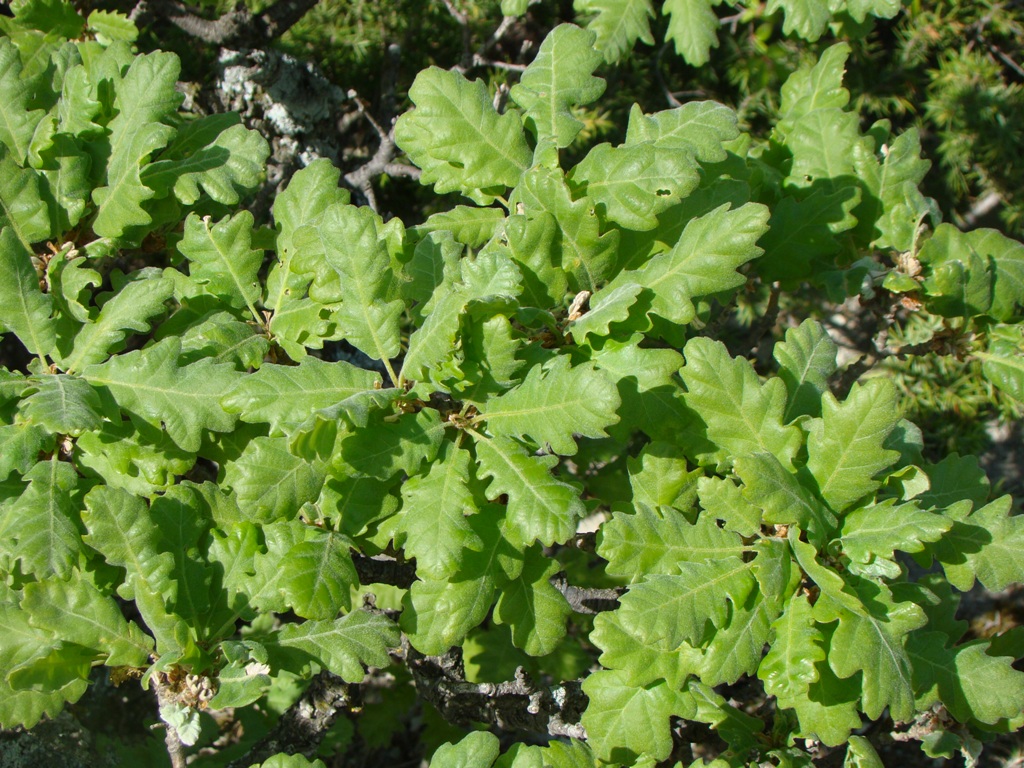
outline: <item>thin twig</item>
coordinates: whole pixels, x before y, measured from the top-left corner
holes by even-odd
[[[279,0],[261,13],[253,16],[244,6],[230,11],[215,19],[207,19],[195,13],[193,9],[178,0],[141,0],[132,11],[131,16],[134,20],[145,20],[151,17],[164,19],[188,34],[202,41],[226,47],[247,48],[263,47],[282,36],[316,4],[318,0]]]

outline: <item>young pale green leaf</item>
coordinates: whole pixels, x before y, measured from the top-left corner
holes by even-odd
[[[705,422],[707,437],[735,458],[764,450],[776,457],[784,467],[790,465],[802,442],[800,430],[793,426],[784,426],[782,421],[786,397],[785,386],[779,378],[761,383],[750,363],[742,358],[731,358],[723,343],[704,338],[693,338],[684,349],[686,364],[680,373],[687,390],[683,397],[687,406]]]
[[[500,755],[500,744],[496,736],[486,731],[476,731],[467,735],[456,744],[447,743],[440,746],[434,754],[430,763],[431,768],[489,768]],[[509,4],[510,0],[503,0],[503,9]]]
[[[785,340],[775,345],[773,355],[779,366],[778,376],[785,382],[788,392],[787,406],[782,421],[787,424],[802,415],[820,416],[822,394],[828,390],[828,378],[837,371],[837,346],[820,323],[808,318],[796,328],[786,330]]]
[[[88,74],[86,67],[79,65],[73,67],[65,73],[61,89],[61,95],[57,105],[57,132],[72,137],[89,138],[103,136],[104,127],[95,121],[99,117],[102,107]]]
[[[581,721],[587,731],[589,745],[602,760],[632,763],[638,756],[649,755],[656,760],[665,760],[672,750],[672,737],[669,720],[673,716],[691,718],[695,710],[692,698],[673,689],[663,680],[641,688],[633,685],[624,672],[603,670],[589,675],[582,685],[589,702]]]
[[[432,67],[419,73],[409,91],[409,97],[416,107],[401,116],[395,126],[395,142],[422,171],[421,184],[434,184],[436,193],[460,192],[481,205],[488,205],[508,187],[515,187],[520,176],[531,164],[531,155],[518,114],[514,112],[500,114],[495,110],[483,80],[469,81],[459,74]]]
[[[566,621],[572,610],[565,598],[550,582],[549,578],[562,568],[558,562],[544,557],[535,549],[531,549],[527,556],[522,572],[518,577],[502,587],[500,596],[495,608],[494,619],[497,623],[510,625],[514,645],[532,656],[543,656],[555,651],[566,632]]]
[[[315,501],[319,496],[325,477],[324,468],[294,455],[288,449],[287,439],[283,437],[258,437],[251,441],[238,459],[227,464],[224,469],[224,483],[231,488],[250,519],[259,522],[294,519],[303,503]]]
[[[156,52],[135,57],[117,87],[117,94],[114,105],[118,115],[109,122],[111,153],[107,164],[106,185],[96,189],[91,197],[99,207],[91,228],[100,237],[119,238],[131,227],[148,225],[153,218],[143,205],[156,196],[156,192],[143,184],[140,174],[142,164],[149,155],[165,146],[175,134],[175,129],[160,121],[175,113],[184,96],[174,88],[180,72],[180,60],[172,53]]]
[[[813,111],[821,109],[841,109],[849,103],[849,93],[842,84],[846,61],[851,51],[850,44],[840,43],[830,47],[823,52],[814,67],[803,67],[792,74],[782,86],[781,93],[780,113],[783,118],[783,133],[786,126],[796,123]]]
[[[976,640],[959,646],[948,647],[949,639],[943,632],[923,632],[911,634],[907,641],[907,651],[913,663],[914,681],[918,709],[926,709],[939,700],[958,722],[977,722],[993,725],[1004,718],[1011,719],[1017,717],[1024,706],[1024,673],[1013,668],[1013,657],[989,655],[990,640]]]
[[[669,23],[665,35],[667,39],[673,41],[676,53],[684,58],[688,64],[694,67],[700,67],[710,61],[710,48],[717,48],[719,44],[717,35],[720,24],[718,18],[712,9],[715,0],[667,0],[661,12],[669,15]]]
[[[399,354],[400,348],[399,318],[404,308],[404,302],[388,299],[393,276],[387,241],[394,230],[369,208],[346,205],[332,205],[295,235],[296,254],[291,263],[292,271],[314,274],[309,297],[322,304],[342,304],[332,317],[342,331],[346,340],[372,358],[386,361]]]
[[[982,361],[982,372],[985,378],[992,383],[1000,390],[1024,405],[1024,325],[1006,325],[990,329],[988,340],[988,351],[975,351],[974,355]]]
[[[427,473],[410,478],[402,484],[402,512],[399,528],[405,534],[404,549],[406,555],[416,558],[417,572],[429,579],[441,580],[454,574],[460,566],[464,550],[480,550],[484,543],[465,519],[479,510],[469,486],[471,457],[469,451],[458,448],[455,443],[444,441],[436,459],[430,465]]]
[[[403,609],[400,622],[402,630],[409,638],[410,643],[420,652],[429,655],[443,654],[452,647],[461,644],[470,630],[478,625],[487,615],[494,599],[495,583],[494,577],[487,573],[473,578],[455,580],[427,581],[419,580],[413,583],[403,600]]]
[[[123,13],[114,11],[93,10],[88,14],[87,25],[90,30],[95,33],[97,40],[104,44],[109,44],[113,41],[121,40],[130,42],[134,42],[138,38],[139,31],[134,22]]]
[[[598,661],[607,669],[619,670],[625,673],[629,682],[636,687],[646,687],[663,679],[674,689],[679,689],[684,686],[688,677],[698,672],[702,661],[702,652],[688,644],[675,645],[665,636],[655,631],[648,625],[638,625],[620,616],[618,611],[603,611],[594,619],[594,629],[589,635],[590,642],[603,651]]]
[[[728,157],[722,143],[734,139],[739,135],[736,112],[724,105],[710,101],[694,101],[676,108],[646,115],[637,104],[631,108],[625,141],[627,145],[649,143],[662,147],[688,150],[697,160],[707,163],[724,161]],[[676,11],[670,10],[674,17]]]
[[[267,646],[272,669],[296,670],[311,662],[319,664],[348,682],[361,682],[365,674],[364,666],[386,667],[389,663],[388,649],[398,647],[400,639],[398,628],[382,614],[373,614],[363,611],[356,611],[334,620],[310,621],[299,624],[287,624],[272,634],[258,639]]]
[[[598,336],[607,336],[611,334],[611,324],[624,322],[629,318],[630,310],[644,287],[636,283],[625,282],[609,289],[600,291],[591,298],[589,310],[581,317],[570,324],[568,330],[577,344],[583,343],[587,335],[592,333]]]
[[[289,550],[282,563],[279,586],[289,606],[298,616],[309,619],[330,619],[351,608],[351,588],[358,585],[358,578],[349,551],[352,541],[340,534],[311,527],[306,540],[297,544]]]
[[[642,231],[655,228],[658,222],[657,214],[672,206],[696,188],[699,182],[695,159],[687,149],[655,142],[648,142],[616,146],[605,143],[592,148],[587,155],[571,172],[568,180],[578,197],[586,196],[598,206],[603,206],[602,213],[611,221],[627,229]]]
[[[851,571],[865,570],[869,573],[877,569],[880,560],[883,565],[889,563],[886,575],[895,578],[899,573],[899,567],[893,560],[894,550],[911,553],[920,552],[925,548],[925,543],[938,541],[954,524],[953,520],[940,514],[922,510],[913,502],[898,505],[894,499],[887,499],[881,503],[855,510],[845,517],[839,542],[843,552],[851,561]]]
[[[37,125],[44,115],[46,110],[29,108],[33,98],[33,82],[30,78],[24,77],[22,63],[18,48],[10,37],[0,38],[0,140],[19,163],[24,164],[28,154],[28,149]]]
[[[508,495],[508,523],[515,535],[513,539],[527,546],[536,540],[546,546],[566,541],[575,533],[577,523],[586,513],[578,491],[569,485],[556,479],[549,470],[558,462],[556,456],[533,456],[511,438],[500,437],[478,438],[475,443],[478,465],[478,475],[482,478],[493,478],[486,491],[487,498],[494,499],[502,495]]]
[[[377,388],[382,380],[378,373],[359,368],[345,361],[329,362],[314,357],[305,357],[295,366],[267,364],[254,373],[241,378],[221,399],[221,404],[228,413],[237,413],[242,421],[256,423],[265,422],[270,424],[272,434],[289,433],[308,419],[310,413],[336,404],[356,394]]]
[[[102,420],[100,399],[96,391],[85,381],[76,377],[59,374],[37,376],[32,380],[37,390],[22,401],[20,412],[29,421],[40,425],[52,434],[75,435],[100,428]]]
[[[855,385],[843,403],[839,403],[829,391],[822,395],[822,418],[813,420],[808,426],[808,468],[817,482],[819,495],[838,513],[845,511],[857,500],[876,490],[881,485],[875,476],[899,459],[899,452],[883,448],[886,439],[895,427],[900,418],[895,386],[889,380],[876,378]]]
[[[374,413],[369,428],[353,431],[341,441],[341,460],[357,472],[386,481],[401,472],[411,476],[419,473],[422,461],[432,462],[437,455],[446,427],[435,409],[423,409],[417,413],[402,415],[397,421],[387,420],[379,413]]]
[[[839,679],[825,660],[815,663],[818,679],[809,684],[805,695],[795,696],[786,703],[795,711],[800,725],[799,733],[806,738],[814,738],[829,746],[837,747],[847,742],[852,732],[864,726],[859,710],[860,687],[858,678]]]
[[[601,526],[596,552],[608,561],[607,572],[613,576],[620,576],[633,583],[640,581],[650,574],[678,574],[680,563],[689,562],[698,563],[722,558],[742,556],[748,549],[738,534],[719,528],[713,519],[706,515],[701,515],[695,525],[688,523],[682,513],[669,509],[658,511],[639,504],[634,514],[627,514],[617,509],[609,520]]]
[[[76,497],[78,477],[71,464],[60,461],[56,455],[51,460],[38,462],[23,478],[30,483],[14,503],[4,508],[0,523],[4,545],[13,559],[20,560],[22,572],[44,579],[53,576],[64,578],[68,576],[84,548],[78,527],[79,501]]]
[[[515,214],[505,220],[504,239],[509,253],[522,274],[523,295],[520,301],[522,305],[544,309],[561,305],[568,289],[569,278],[561,264],[561,242],[562,234],[554,217],[550,212],[544,211],[530,216]]]
[[[678,647],[683,641],[696,646],[703,642],[708,621],[718,628],[726,626],[729,616],[729,603],[741,607],[756,585],[750,566],[734,555],[701,562],[678,562],[676,573],[671,575],[655,574],[636,584],[621,598],[620,617],[624,625],[632,623],[647,626],[651,635],[663,637],[672,646]]]
[[[182,348],[182,362],[188,364],[208,357],[216,363],[230,362],[240,372],[260,368],[270,348],[270,342],[257,325],[237,319],[230,311],[212,312],[203,320],[191,326],[181,334]]]
[[[239,192],[255,189],[262,178],[270,148],[266,140],[257,132],[238,124],[239,118],[235,113],[208,116],[187,124],[179,133],[171,147],[156,161],[146,166],[140,175],[142,183],[156,191],[159,198],[172,192],[183,205],[194,205],[204,192],[210,199],[225,205],[237,205],[240,199]]]
[[[831,18],[832,12],[828,3],[819,2],[815,0],[769,0],[764,12],[769,15],[783,9],[785,13],[785,20],[783,26],[783,34],[790,35],[795,33],[806,40],[813,42],[821,36]]]
[[[28,612],[30,624],[50,633],[64,642],[74,643],[106,657],[104,663],[108,666],[127,666],[142,667],[148,665],[154,642],[134,623],[125,620],[117,603],[112,597],[104,595],[87,580],[79,578],[66,581],[53,579],[27,584],[24,589],[21,607]]]
[[[172,297],[173,281],[155,276],[130,281],[104,304],[95,320],[87,322],[76,334],[71,352],[59,361],[64,370],[71,372],[79,371],[84,367],[102,362],[107,359],[111,352],[119,351],[130,332],[144,333],[149,331],[153,320],[165,312],[165,302]]]
[[[602,62],[602,55],[594,48],[595,34],[569,24],[562,24],[553,29],[545,38],[534,60],[523,73],[518,84],[513,86],[510,94],[512,99],[525,110],[524,121],[538,140],[553,138],[558,148],[569,146],[583,127],[583,123],[573,116],[570,108],[588,104],[599,98],[605,89],[607,83],[591,74]]]
[[[481,417],[486,423],[488,432],[499,437],[528,437],[538,446],[550,445],[553,452],[562,455],[573,455],[578,450],[574,436],[605,437],[605,428],[618,421],[617,410],[621,402],[615,387],[591,362],[572,367],[568,356],[556,356],[548,364],[534,366],[519,386],[500,396],[489,400]]]
[[[53,298],[59,315],[82,323],[89,322],[90,312],[88,306],[93,295],[89,288],[98,288],[102,285],[103,279],[99,272],[87,266],[89,260],[82,256],[76,256],[72,258],[51,258],[46,265],[46,279],[49,284],[49,293]]]
[[[1013,583],[1024,582],[1024,515],[1011,514],[1012,501],[1010,496],[1004,496],[971,513],[969,504],[956,504],[945,512],[953,521],[953,525],[937,544],[929,548],[942,565],[946,577],[956,589],[965,592],[972,588],[977,578],[990,591],[999,591]]]
[[[744,283],[746,278],[734,270],[762,254],[756,242],[767,231],[768,209],[758,204],[746,204],[735,210],[729,210],[729,205],[724,205],[705,215],[689,221],[679,240],[669,251],[655,255],[641,268],[622,273],[612,282],[613,286],[626,282],[636,282],[652,291],[654,296],[650,312],[674,323],[688,324],[695,315],[693,299],[735,289]]]
[[[607,63],[614,64],[630,52],[637,40],[653,46],[654,41],[650,28],[650,19],[655,16],[651,0],[574,0],[574,9],[580,13],[597,13],[596,17],[588,23],[587,28],[597,34],[596,47]]]
[[[193,280],[235,308],[249,307],[255,315],[255,303],[260,299],[262,291],[258,277],[263,258],[262,251],[251,247],[254,221],[251,212],[242,211],[231,217],[225,217],[215,224],[209,216],[201,218],[193,213],[186,218],[183,238],[177,248],[190,262],[190,275]]]
[[[51,316],[53,304],[53,297],[40,291],[39,280],[31,261],[31,251],[24,248],[15,231],[9,226],[4,226],[0,231],[0,326],[12,331],[32,354],[47,355],[53,350],[56,340],[56,328]]]
[[[452,388],[464,402],[470,402],[478,408],[483,407],[491,395],[507,390],[514,385],[524,362],[515,355],[524,346],[507,316],[497,315],[481,323],[472,323],[468,329],[464,329],[461,340],[464,357],[460,367],[464,379]]]
[[[766,692],[776,698],[780,707],[791,708],[794,702],[807,698],[808,687],[819,679],[818,662],[825,661],[826,655],[823,645],[824,637],[814,622],[811,606],[806,595],[798,591],[790,599],[783,614],[772,624],[773,637],[769,649],[758,670],[758,676],[764,683]]]
[[[820,502],[811,491],[803,486],[796,475],[787,470],[774,455],[764,452],[759,452],[736,458],[734,464],[735,473],[744,482],[743,495],[749,504],[759,507],[763,512],[763,521],[776,525],[798,525],[805,530],[816,544],[824,546],[838,526],[838,521],[833,512]]]
[[[456,241],[472,248],[478,248],[490,240],[499,230],[500,226],[507,216],[501,208],[482,208],[458,205],[449,210],[430,215],[424,223],[410,229],[410,232],[450,232]]]
[[[114,357],[105,363],[86,367],[81,375],[93,385],[106,387],[125,411],[165,430],[174,442],[184,450],[193,452],[199,449],[203,431],[228,432],[234,427],[237,418],[221,409],[220,399],[240,375],[230,364],[214,364],[210,359],[179,367],[180,341],[177,337],[170,337],[150,347]]]

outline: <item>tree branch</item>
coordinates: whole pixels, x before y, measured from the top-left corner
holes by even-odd
[[[468,725],[474,722],[489,723],[504,729],[522,730],[556,736],[586,739],[586,732],[579,720],[589,701],[579,681],[570,681],[547,687],[537,685],[521,666],[512,681],[476,684],[466,681],[460,648],[454,648],[444,655],[433,657],[424,656],[411,648],[406,647],[406,663],[412,674],[418,692],[439,711],[446,720],[457,725]]]
[[[339,677],[325,670],[315,676],[303,694],[281,717],[276,726],[244,756],[231,762],[227,768],[243,768],[264,761],[278,753],[313,755],[326,734],[340,714],[361,705],[360,684],[347,683]]]
[[[130,16],[136,20],[143,20],[148,16],[164,19],[191,36],[208,43],[235,48],[256,48],[263,47],[285,34],[319,0],[279,0],[260,14],[254,16],[242,4],[216,19],[207,19],[193,12],[193,9],[178,0],[140,0]]]

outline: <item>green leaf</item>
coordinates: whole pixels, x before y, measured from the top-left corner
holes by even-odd
[[[683,514],[671,509],[657,511],[639,504],[634,514],[626,514],[619,510],[614,511],[611,519],[601,526],[596,552],[608,561],[606,570],[609,575],[623,577],[633,584],[652,574],[677,574],[682,563],[698,563],[730,557],[741,557],[748,549],[738,534],[719,528],[711,517],[702,514],[695,525],[688,522]]]
[[[767,229],[768,209],[758,204],[746,204],[735,210],[729,210],[729,205],[724,205],[705,215],[691,220],[686,226],[678,242],[667,252],[657,254],[639,269],[622,272],[611,285],[634,281],[652,291],[654,296],[650,312],[674,323],[687,324],[695,317],[694,299],[735,289],[744,284],[746,278],[734,270],[760,255],[761,249],[754,244]]]
[[[687,644],[675,645],[670,639],[647,625],[638,625],[619,615],[619,611],[604,611],[595,618],[589,640],[602,651],[599,661],[604,667],[625,672],[629,682],[637,687],[647,686],[660,680],[665,680],[673,690],[683,688],[689,676],[698,673],[702,660],[701,651]]]
[[[696,499],[696,483],[703,473],[698,470],[688,471],[685,459],[680,456],[677,448],[667,443],[652,442],[647,444],[638,456],[626,459],[634,505],[646,505],[652,507],[674,507],[685,512],[691,510]]]
[[[733,466],[737,475],[744,483],[743,496],[748,503],[763,510],[763,518],[766,523],[777,525],[798,525],[809,533],[813,542],[822,547],[839,525],[835,515],[816,498],[812,492],[801,484],[797,476],[785,468],[776,457],[764,451],[736,458]]]
[[[0,425],[0,480],[7,478],[12,471],[24,476],[36,463],[41,451],[52,450],[56,439],[39,425],[20,422],[19,423]]]
[[[555,651],[566,632],[566,621],[572,610],[565,598],[550,582],[549,578],[562,568],[558,562],[546,558],[533,549],[527,557],[521,574],[503,587],[495,608],[494,619],[496,623],[510,625],[514,645],[532,656],[544,656]]]
[[[292,262],[292,270],[302,273],[315,273],[309,297],[323,304],[342,304],[333,316],[346,340],[372,358],[385,361],[399,354],[400,348],[399,316],[404,309],[404,302],[388,299],[393,276],[387,241],[393,229],[369,208],[346,205],[331,205],[320,216],[295,234],[296,255]]]
[[[583,123],[573,116],[570,108],[591,103],[600,97],[605,89],[605,81],[590,74],[602,63],[602,57],[594,47],[595,34],[569,24],[563,24],[554,28],[545,38],[535,58],[523,73],[518,84],[513,86],[510,94],[512,99],[525,110],[524,121],[539,142],[552,137],[557,147],[568,147],[583,127]]]
[[[401,116],[395,126],[395,142],[423,172],[420,180],[422,184],[433,184],[436,193],[460,192],[481,205],[488,205],[508,187],[515,187],[520,176],[531,164],[532,157],[517,112],[498,114],[482,80],[469,81],[459,74],[432,67],[419,73],[409,91],[409,97],[416,107]]]
[[[928,309],[944,316],[970,316],[986,314],[1001,322],[1008,322],[1020,317],[1024,309],[1024,244],[1011,240],[994,229],[979,229],[965,234],[950,224],[940,224],[917,256],[925,267],[924,287]]]
[[[42,176],[31,168],[20,168],[4,148],[0,146],[0,228],[8,228],[14,236],[10,242],[21,243],[18,250],[33,253],[32,245],[53,236],[49,209],[42,192]],[[4,245],[4,251],[13,246]]]
[[[430,579],[441,580],[454,574],[461,564],[463,551],[467,549],[479,551],[484,544],[465,518],[476,513],[478,509],[469,486],[471,457],[469,452],[459,448],[450,441],[445,441],[427,473],[410,478],[402,484],[402,515],[399,523],[400,529],[405,535],[404,548],[406,555],[416,558],[417,571]]]
[[[118,39],[133,43],[137,38],[138,30],[134,23],[124,14],[119,12],[94,10],[90,12],[87,21],[88,28],[95,33],[97,38],[102,43],[107,44]]]
[[[357,536],[365,533],[368,526],[377,521],[388,518],[397,511],[399,504],[398,498],[390,493],[391,483],[368,477],[357,476],[341,479],[329,478],[323,488],[317,504],[321,512],[330,520],[339,526],[340,531],[350,536]]]
[[[550,470],[558,461],[556,456],[532,456],[514,440],[501,436],[488,439],[477,439],[475,444],[478,464],[478,475],[482,478],[493,477],[485,492],[489,500],[508,495],[508,520],[519,542],[526,546],[536,540],[546,546],[566,541],[575,533],[578,520],[584,516],[585,508],[577,490],[552,476]]]
[[[602,670],[589,675],[583,684],[583,690],[590,701],[581,721],[587,731],[589,745],[602,760],[632,764],[639,755],[649,755],[658,761],[668,757],[672,748],[672,737],[669,720],[671,716],[691,717],[695,706],[689,697],[674,690],[664,681],[654,682],[645,687],[638,687],[632,684],[624,672]]]
[[[180,448],[163,432],[143,423],[141,431],[129,421],[116,423],[104,422],[99,429],[82,434],[75,442],[76,452],[73,457],[80,471],[90,470],[98,475],[108,485],[124,489],[136,495],[150,496],[175,484],[179,476],[188,472],[195,462],[195,455]]]
[[[424,409],[413,415],[407,413],[396,420],[387,420],[376,412],[369,428],[356,430],[344,438],[341,445],[341,452],[344,463],[361,473],[386,481],[401,472],[411,476],[419,473],[422,461],[432,462],[436,456],[444,435],[445,423],[441,421],[440,414],[435,409]]]
[[[431,768],[489,768],[500,755],[500,745],[497,737],[487,731],[477,731],[467,735],[456,744],[447,743],[440,746],[434,754],[430,763]],[[503,9],[505,4],[509,0],[503,0]]]
[[[262,291],[258,275],[263,259],[263,251],[251,248],[254,219],[250,212],[242,211],[231,217],[225,217],[214,224],[210,216],[200,217],[193,213],[186,218],[183,238],[177,248],[190,262],[190,277],[211,293],[223,299],[231,306],[240,308],[249,307],[256,317],[255,304],[260,298]]]
[[[51,460],[38,462],[23,478],[30,484],[14,503],[4,509],[0,524],[6,549],[9,545],[12,559],[21,560],[21,570],[42,580],[51,576],[63,578],[69,575],[83,549],[79,528],[79,500],[77,496],[78,477],[71,464],[60,461],[55,455]]]
[[[230,389],[239,375],[230,364],[215,364],[208,359],[180,367],[177,361],[180,352],[180,339],[171,337],[145,349],[119,355],[102,364],[89,366],[82,371],[82,376],[93,385],[106,387],[124,410],[143,419],[154,426],[162,427],[176,444],[185,450],[194,452],[199,449],[203,431],[228,432],[234,428],[236,417],[223,411],[219,402],[224,392]]]
[[[785,382],[789,395],[783,422],[788,424],[801,415],[820,416],[822,394],[828,390],[828,380],[837,370],[837,347],[821,324],[809,318],[796,328],[786,330],[785,341],[775,344],[773,355],[779,366],[778,376]]]
[[[125,621],[120,607],[114,599],[99,592],[97,588],[81,577],[68,581],[50,580],[30,583],[25,586],[21,608],[28,612],[31,624],[58,637],[61,641],[74,643],[106,657],[103,662],[108,666],[127,666],[142,667],[148,664],[154,643],[134,622]]]
[[[480,208],[473,206],[458,205],[447,211],[431,214],[424,223],[412,228],[410,232],[422,231],[428,233],[449,231],[456,241],[472,248],[479,248],[493,237],[506,217],[504,211],[499,208]]]
[[[785,20],[783,26],[783,34],[788,35],[795,33],[806,40],[813,42],[821,36],[831,18],[832,13],[829,4],[812,0],[769,0],[764,13],[770,14],[781,10],[785,10]]]
[[[180,72],[180,60],[172,53],[156,52],[149,54],[136,56],[118,86],[114,105],[117,115],[109,122],[111,154],[107,164],[106,185],[96,189],[91,197],[99,207],[91,228],[100,237],[119,238],[131,227],[148,225],[153,219],[143,205],[156,196],[156,192],[143,184],[140,174],[142,164],[152,153],[164,147],[175,134],[175,130],[161,121],[175,113],[184,96],[174,88]]]
[[[728,624],[714,634],[705,652],[699,671],[699,679],[708,686],[736,683],[741,677],[755,673],[761,661],[765,645],[769,638],[771,622],[781,613],[779,606],[755,593],[751,593],[744,604],[734,606]]]
[[[361,682],[365,674],[364,666],[385,667],[389,665],[388,649],[398,647],[400,639],[397,627],[381,614],[373,614],[363,611],[356,611],[336,619],[324,621],[309,621],[299,624],[288,624],[272,634],[258,639],[267,647],[272,668],[295,670],[310,662],[315,662],[348,682]]]
[[[766,692],[777,699],[779,707],[792,708],[795,702],[807,697],[808,687],[819,679],[818,663],[825,660],[826,654],[823,647],[824,637],[814,622],[811,606],[806,595],[798,591],[790,599],[783,614],[772,623],[773,637],[769,649],[758,670],[758,676],[764,683]]]
[[[309,619],[330,619],[351,608],[351,588],[358,585],[358,578],[349,552],[352,542],[346,537],[333,532],[312,528],[307,535],[307,540],[297,544],[288,551],[281,568],[280,587],[288,604],[298,616]]]
[[[501,437],[529,437],[538,446],[550,445],[553,452],[562,455],[573,455],[578,450],[574,436],[605,437],[605,428],[618,421],[616,411],[621,402],[614,385],[591,362],[572,366],[567,356],[556,356],[547,364],[534,366],[520,385],[500,396],[489,400],[481,417],[486,421],[488,433]]]
[[[958,646],[948,647],[949,637],[941,632],[912,633],[907,642],[907,651],[913,662],[914,684],[919,709],[927,708],[937,701],[941,701],[951,715],[960,722],[974,721],[993,725],[1003,719],[1017,717],[1024,706],[1024,673],[1013,668],[1014,658],[989,654],[990,640],[977,640]]]
[[[573,7],[577,13],[594,13],[598,15],[588,23],[587,28],[597,34],[596,48],[604,57],[606,62],[612,64],[617,62],[630,52],[638,39],[649,45],[653,45],[654,41],[650,28],[650,19],[654,17],[654,11],[650,0],[574,0]]]
[[[824,589],[814,610],[816,620],[824,623],[839,620],[829,645],[828,660],[830,666],[842,680],[861,672],[861,707],[867,716],[875,721],[887,706],[894,720],[909,720],[915,711],[911,663],[904,646],[905,635],[927,623],[926,615],[919,606],[910,602],[896,602],[887,588],[872,581],[860,579],[853,583],[859,610],[851,610],[846,606],[852,602],[848,599],[836,600],[833,593]]]
[[[295,366],[267,364],[254,373],[241,378],[221,399],[222,406],[228,413],[237,413],[242,421],[255,423],[264,422],[269,423],[273,434],[288,433],[306,421],[312,412],[329,407],[359,393],[375,389],[382,379],[378,373],[359,368],[345,361],[329,362],[313,357],[305,357]]]
[[[614,273],[619,235],[617,230],[601,234],[599,218],[594,208],[596,202],[588,197],[574,201],[563,175],[555,170],[539,167],[526,173],[510,199],[510,205],[517,207],[521,203],[527,216],[535,217],[546,211],[553,216],[557,226],[551,263],[570,275],[569,288],[574,291],[587,290],[594,292]],[[560,302],[561,296],[552,295],[552,299]]]
[[[953,521],[953,525],[937,544],[929,548],[942,565],[947,579],[958,590],[965,592],[972,588],[977,578],[990,591],[1000,591],[1013,583],[1024,582],[1024,515],[1011,514],[1011,496],[1004,496],[969,514],[970,505],[959,504],[949,508],[946,513]]]
[[[672,206],[696,188],[700,180],[693,155],[685,149],[656,142],[615,146],[605,143],[592,148],[581,162],[573,169],[569,177],[570,184],[579,197],[586,196],[604,210],[598,208],[611,221],[625,228],[642,231],[657,227],[657,214]]]
[[[144,333],[149,331],[154,319],[165,312],[165,302],[172,297],[173,283],[170,279],[150,277],[134,280],[127,284],[104,304],[94,322],[87,322],[76,335],[71,352],[61,363],[66,371],[78,371],[87,366],[103,362],[113,352],[120,351],[130,331]]]
[[[885,441],[900,419],[896,388],[889,380],[876,378],[855,385],[841,405],[829,391],[822,395],[822,419],[814,419],[808,426],[808,468],[818,484],[819,494],[835,512],[842,513],[859,499],[881,486],[875,476],[899,459],[899,452],[883,448]]]
[[[102,419],[100,398],[97,393],[86,381],[72,376],[55,374],[34,377],[33,382],[37,390],[22,401],[20,412],[28,420],[42,426],[51,434],[74,435],[100,428]]]
[[[784,467],[790,465],[802,441],[800,430],[793,426],[784,426],[782,420],[786,397],[785,386],[780,379],[771,379],[764,383],[760,382],[750,363],[742,358],[731,358],[723,343],[704,338],[693,338],[684,349],[686,364],[680,372],[687,390],[683,397],[688,407],[705,421],[707,437],[735,458],[763,450],[776,457]]]
[[[728,602],[741,607],[756,584],[749,565],[734,555],[701,562],[678,562],[676,575],[655,574],[632,586],[620,600],[621,606],[618,610],[622,623],[627,627],[631,623],[648,627],[648,632],[655,636],[663,637],[670,647],[677,647],[684,642],[697,646],[704,641],[708,621],[720,629],[725,626],[729,617]]]
[[[8,226],[0,230],[0,327],[4,327],[15,333],[30,353],[41,356],[49,354],[53,350],[56,340],[56,329],[51,317],[53,298],[40,290],[39,279],[32,265],[31,252],[25,249],[12,228]]]
[[[914,502],[898,505],[894,499],[887,499],[882,503],[855,510],[844,518],[841,536],[839,540],[843,552],[852,562],[850,567],[854,572],[863,571],[865,575],[872,575],[881,567],[885,568],[885,575],[894,578],[899,574],[900,568],[893,560],[894,550],[912,553],[923,551],[925,543],[938,541],[954,525],[954,521],[942,515],[920,510]]]
[[[717,48],[719,44],[717,34],[720,23],[712,8],[715,0],[668,0],[661,11],[670,16],[668,27],[665,34],[667,40],[673,40],[676,53],[684,58],[688,64],[694,67],[703,66],[710,60],[710,48]]]
[[[249,442],[241,456],[226,465],[224,472],[224,481],[234,492],[249,518],[258,522],[294,519],[303,503],[315,501],[319,496],[325,475],[323,468],[289,453],[287,439],[283,437],[258,437]]]
[[[731,109],[714,101],[693,101],[676,108],[646,115],[637,104],[631,108],[625,141],[627,145],[650,143],[658,147],[687,150],[698,160],[705,163],[726,161],[727,155],[722,143],[735,139],[739,134],[736,113]],[[696,0],[703,3],[708,0]]]
[[[17,47],[9,37],[0,38],[0,140],[19,164],[24,165],[28,155],[28,148],[33,136],[36,126],[45,114],[45,110],[29,108],[33,100],[33,81],[23,76],[22,62]]]
[[[270,148],[266,140],[257,132],[238,124],[239,117],[232,113],[228,115],[211,115],[186,124],[179,132],[173,144],[161,155],[159,160],[146,166],[140,176],[143,183],[157,192],[158,197],[165,197],[172,189],[177,200],[186,205],[195,205],[204,191],[212,200],[225,205],[238,205],[240,198],[239,192],[255,189],[261,181]]]
[[[492,575],[486,573],[472,578],[414,582],[403,600],[401,627],[412,645],[420,652],[429,655],[438,655],[447,652],[452,646],[461,645],[469,631],[483,621],[490,609],[494,598],[495,582]]]

